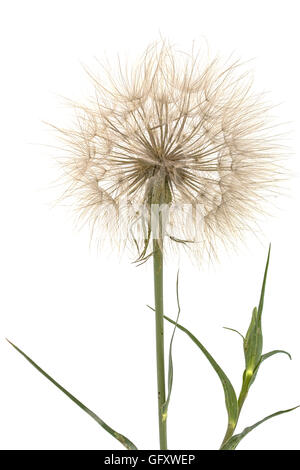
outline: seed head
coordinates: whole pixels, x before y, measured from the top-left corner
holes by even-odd
[[[284,172],[281,165],[284,154],[270,117],[270,106],[261,94],[253,93],[251,74],[243,72],[243,65],[238,61],[229,63],[220,59],[208,60],[202,52],[186,54],[176,51],[174,47],[162,42],[149,47],[139,61],[131,67],[119,65],[115,71],[104,66],[101,76],[91,75],[96,94],[83,106],[76,103],[77,123],[74,128],[60,131],[70,153],[62,162],[69,181],[67,195],[79,210],[80,217],[92,224],[94,236],[98,239],[109,237],[115,245],[117,237],[125,246],[132,242],[139,251],[138,261],[145,260],[151,253],[149,241],[154,234],[152,206],[167,207],[163,236],[172,245],[182,244],[201,254],[216,254],[217,244],[235,241],[243,235],[245,229],[255,230],[255,222],[272,196],[277,193]]]

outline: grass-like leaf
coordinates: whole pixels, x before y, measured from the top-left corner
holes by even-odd
[[[263,361],[276,354],[286,354],[290,359],[290,360],[292,359],[291,355],[287,351],[281,350],[274,350],[272,351],[271,351],[262,355],[259,362],[256,367],[254,371],[253,375],[249,383],[249,387],[252,385],[255,379],[259,369]]]
[[[269,247],[266,265],[265,268],[264,276],[262,285],[261,292],[258,309],[258,316],[260,320],[261,318],[261,317],[263,309],[265,292],[266,283],[269,265],[271,249],[271,245],[270,243]]]
[[[123,445],[126,449],[131,450],[137,450],[137,447],[127,438],[123,435],[115,431],[109,426],[98,416],[88,408],[74,396],[69,392],[50,376],[29,357],[20,349],[14,344],[11,341],[7,340],[26,360],[51,382],[77,405],[99,424],[103,428]]]
[[[172,390],[173,382],[173,368],[172,349],[173,341],[178,322],[181,310],[179,299],[179,288],[178,290],[179,282],[179,272],[177,273],[176,288],[176,292],[178,311],[176,320],[170,342],[169,351],[169,355],[168,376],[168,391],[167,398],[163,406],[162,413],[163,411],[163,418],[166,419]]]
[[[227,327],[223,327],[224,329],[234,332],[240,336],[243,340],[244,342],[245,338],[238,330],[231,328]]]
[[[223,389],[225,398],[225,402],[228,416],[228,425],[227,432],[235,428],[238,416],[238,404],[236,394],[234,389],[231,383],[226,374],[202,344],[189,330],[184,327],[168,317],[164,316],[165,319],[171,323],[177,326],[177,328],[184,332],[198,347],[202,352],[208,360],[217,374],[222,384]]]
[[[279,411],[270,415],[259,421],[253,425],[245,428],[242,432],[233,436],[222,446],[220,450],[235,450],[237,446],[246,435],[261,424],[266,421],[276,416],[292,411],[299,407],[299,405],[290,409]]]
[[[272,351],[271,351],[262,355],[260,363],[261,363],[268,358],[276,354],[278,354],[280,353],[288,355],[289,358],[292,359],[291,354],[286,351],[282,350],[274,350]]]

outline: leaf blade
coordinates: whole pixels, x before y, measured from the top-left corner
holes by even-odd
[[[289,357],[290,361],[292,359],[291,355],[287,351],[281,350],[274,350],[272,351],[271,351],[262,355],[259,362],[254,370],[253,375],[250,381],[249,386],[250,387],[253,383],[256,378],[258,371],[263,361],[276,354],[285,354]]]
[[[162,415],[164,420],[166,420],[168,411],[168,408],[170,400],[172,390],[173,382],[173,368],[172,349],[173,341],[179,318],[181,310],[179,299],[179,270],[177,274],[176,287],[176,292],[178,311],[176,320],[170,342],[169,351],[169,356],[168,379],[168,391],[167,398],[162,408]]]
[[[261,319],[262,312],[264,303],[264,299],[266,283],[268,272],[270,258],[271,248],[271,244],[270,242],[269,247],[268,254],[264,274],[260,297],[258,309],[258,318]]]
[[[269,415],[263,419],[259,421],[253,425],[245,428],[242,432],[233,436],[222,446],[220,450],[235,450],[237,446],[245,436],[249,433],[254,429],[264,422],[272,418],[282,414],[290,412],[300,407],[300,405],[297,406],[286,410],[282,410]]]
[[[276,354],[283,353],[281,354],[286,354],[290,359],[291,361],[292,359],[291,354],[284,350],[273,350],[269,352],[262,355],[261,358],[261,362],[262,362],[268,358]]]
[[[223,389],[225,398],[225,402],[227,411],[228,419],[228,427],[233,430],[237,422],[238,414],[238,407],[237,398],[233,387],[230,381],[227,376],[218,364],[202,344],[190,331],[181,325],[177,323],[177,327],[191,338],[192,340],[199,348],[208,360],[214,369],[218,376],[222,384]],[[166,316],[163,317],[171,323],[175,325],[175,321]]]
[[[245,338],[238,330],[228,327],[224,327],[222,328],[233,332],[234,332],[240,336],[243,340],[244,342]]]
[[[137,450],[136,446],[127,438],[123,435],[115,431],[109,426],[97,415],[87,407],[74,396],[63,387],[54,379],[48,374],[37,364],[19,348],[17,346],[7,339],[6,339],[11,346],[18,352],[35,368],[45,377],[52,383],[78,406],[90,416],[104,429],[122,444],[126,449],[131,450]]]

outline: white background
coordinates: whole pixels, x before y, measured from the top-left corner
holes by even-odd
[[[153,304],[151,263],[136,269],[127,253],[120,259],[89,247],[89,234],[86,229],[78,233],[74,228],[71,217],[64,207],[51,207],[61,192],[52,184],[59,174],[52,147],[57,144],[55,136],[42,121],[68,125],[70,115],[58,95],[83,99],[92,88],[81,64],[96,67],[95,58],[112,57],[117,52],[129,56],[140,52],[161,34],[183,48],[190,47],[192,40],[205,37],[211,50],[227,56],[233,51],[244,60],[254,59],[250,66],[256,70],[256,86],[271,91],[272,102],[282,104],[277,110],[282,121],[290,121],[293,171],[296,177],[290,182],[290,197],[284,201],[282,212],[265,224],[259,242],[250,238],[237,252],[223,257],[219,265],[194,267],[185,259],[170,259],[166,269],[166,312],[174,316],[176,312],[175,289],[176,269],[180,265],[182,322],[201,340],[220,363],[238,390],[244,365],[241,340],[237,335],[221,328],[226,325],[246,332],[252,309],[258,300],[268,243],[272,241],[272,254],[263,321],[265,352],[278,348],[288,349],[294,357],[276,356],[264,363],[243,410],[239,430],[275,411],[300,404],[300,394],[299,225],[299,72],[298,67],[299,15],[296,1],[251,1],[133,0],[104,2],[90,0],[12,1],[0,3],[1,67],[1,232],[0,407],[1,411],[0,440],[2,449],[119,449],[120,445],[34,369],[3,340],[6,335],[68,389],[113,427],[130,438],[141,449],[155,449],[158,445],[157,427],[154,318],[146,304]],[[227,424],[221,383],[205,358],[183,333],[178,332],[174,342],[174,387],[169,412],[169,445],[171,449],[217,449]],[[267,421],[241,442],[240,449],[300,449],[300,410]]]

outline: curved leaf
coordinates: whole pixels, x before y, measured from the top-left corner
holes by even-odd
[[[237,333],[243,340],[244,342],[245,338],[238,330],[231,328],[227,327],[223,327],[224,329]]]
[[[10,341],[7,339],[8,342],[32,365],[43,375],[76,404],[84,411],[90,416],[103,428],[123,445],[126,449],[131,450],[137,450],[136,446],[127,438],[123,435],[115,431],[109,426],[98,416],[88,408],[50,376],[42,369],[31,359],[20,349]]]
[[[228,417],[228,429],[232,430],[235,428],[238,416],[238,406],[236,394],[232,385],[226,374],[198,339],[188,330],[181,325],[177,323],[177,329],[178,328],[189,336],[191,339],[199,348],[208,360],[214,369],[218,376],[222,384],[225,397],[225,400]],[[175,325],[176,325],[175,321],[166,316],[163,316],[166,320]]]
[[[297,406],[290,409],[279,411],[268,416],[253,425],[249,427],[247,427],[240,433],[231,437],[221,448],[220,450],[235,450],[237,446],[244,437],[250,432],[258,426],[264,422],[276,416],[292,411],[300,407],[298,406],[300,405]]]
[[[262,355],[259,362],[256,367],[254,371],[253,375],[249,383],[249,387],[252,385],[255,379],[258,372],[258,370],[261,365],[263,361],[276,354],[283,353],[281,354],[286,354],[290,359],[290,360],[292,359],[291,355],[287,351],[281,350],[274,350],[272,351],[271,351]]]
[[[286,351],[282,350],[274,350],[272,351],[271,351],[262,355],[261,357],[260,364],[265,360],[270,357],[276,354],[281,353],[288,355],[289,358],[292,359],[291,354]]]

